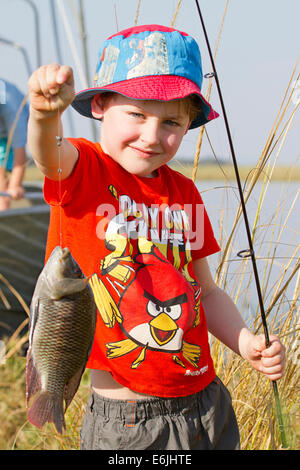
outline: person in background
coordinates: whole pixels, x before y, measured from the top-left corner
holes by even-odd
[[[0,192],[6,192],[9,196],[0,196],[0,211],[7,210],[10,206],[12,199],[16,200],[22,198],[24,194],[24,190],[22,183],[24,175],[26,156],[26,151],[25,147],[27,138],[27,126],[29,111],[27,103],[24,104],[24,96],[15,85],[3,79],[0,79],[1,96],[0,97]]]

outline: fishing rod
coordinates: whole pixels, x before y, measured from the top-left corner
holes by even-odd
[[[208,37],[204,21],[198,1],[199,0],[195,0],[207,47],[213,71],[212,75],[215,80],[222,110],[232,158],[240,199],[241,206],[248,240],[249,245],[249,249],[241,250],[237,255],[241,258],[247,258],[251,257],[254,275],[260,310],[261,317],[266,343],[266,347],[270,347],[270,342],[266,317],[262,295],[256,260],[246,208],[243,193],[238,167],[233,144],[225,107],[218,77]],[[287,448],[286,438],[284,429],[282,413],[277,384],[277,381],[272,381],[273,391],[275,399],[278,422],[282,445],[285,448]]]

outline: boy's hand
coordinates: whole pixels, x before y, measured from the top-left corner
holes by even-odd
[[[73,72],[72,68],[68,66],[62,66],[56,63],[52,64],[46,65],[40,67],[33,73],[29,80],[28,85],[31,108],[48,117],[57,113],[58,109],[61,114],[69,105],[70,105],[74,98],[75,94]]]
[[[270,345],[267,349],[264,335],[260,335],[256,336],[252,335],[252,338],[249,340],[245,351],[243,357],[249,361],[253,368],[266,375],[270,380],[274,381],[280,379],[283,375],[286,360],[285,353],[285,348],[277,336],[270,335]]]

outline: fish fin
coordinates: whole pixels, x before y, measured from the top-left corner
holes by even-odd
[[[35,400],[33,404],[28,413],[28,419],[30,423],[40,428],[47,422],[53,422],[58,432],[62,434],[63,429],[65,429],[65,424],[63,406],[62,401],[58,395],[55,395],[48,392],[41,392]]]
[[[88,279],[86,278],[74,279],[69,278],[65,278],[56,282],[55,283],[52,287],[51,292],[51,299],[54,300],[58,300],[63,297],[80,292],[85,289],[88,283]]]
[[[29,347],[27,351],[26,360],[26,405],[28,405],[29,399],[39,391],[41,387],[41,383],[39,374],[35,366],[33,357],[32,352],[32,345],[34,332],[38,317],[39,306],[40,300],[36,299],[33,307],[31,304],[30,313],[30,317],[29,340]]]
[[[39,306],[40,302],[39,298],[33,298],[30,308],[29,323],[29,346],[31,346],[33,338],[33,336],[35,328],[38,318]]]
[[[26,365],[26,405],[28,405],[30,398],[34,395],[39,391],[41,387],[41,383],[39,374],[34,364],[31,347],[29,347],[27,352]]]
[[[85,366],[81,367],[68,382],[65,386],[64,391],[65,409],[65,413],[79,387],[82,375],[85,369]]]

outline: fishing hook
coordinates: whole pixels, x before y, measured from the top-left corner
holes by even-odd
[[[237,254],[241,257],[251,257],[255,281],[258,298],[260,308],[260,312],[266,343],[266,347],[270,347],[270,342],[266,318],[260,283],[257,267],[255,254],[253,246],[248,218],[242,188],[238,167],[233,144],[229,125],[226,112],[218,77],[211,49],[205,25],[199,5],[198,0],[195,0],[207,47],[213,71],[213,73],[209,75],[214,77],[216,84],[222,110],[232,159],[239,193],[242,210],[249,246],[249,250],[243,250]],[[275,399],[277,415],[281,440],[283,448],[287,448],[287,444],[285,434],[282,415],[281,405],[276,381],[272,381],[273,390]]]

